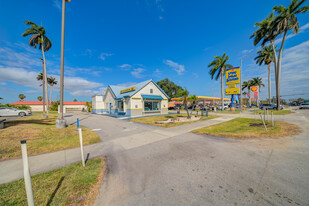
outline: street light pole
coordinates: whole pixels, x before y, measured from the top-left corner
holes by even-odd
[[[63,116],[63,103],[64,85],[64,50],[65,32],[65,10],[66,2],[70,2],[70,0],[62,0],[62,22],[61,41],[61,64],[60,83],[60,113],[57,120],[56,121],[56,128],[65,128],[66,126],[66,122]]]
[[[240,112],[244,111],[243,110],[243,102],[242,99],[243,101],[242,96],[242,61],[243,61],[241,58],[240,72]]]

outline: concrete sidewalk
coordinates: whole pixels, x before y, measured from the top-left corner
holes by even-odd
[[[131,131],[131,134],[125,135],[118,130],[118,136],[115,136],[107,141],[95,144],[85,146],[84,149],[85,157],[92,158],[100,156],[106,156],[150,144],[157,142],[183,134],[195,129],[220,123],[233,119],[235,117],[220,117],[213,119],[184,125],[170,128],[151,127],[147,130],[143,129],[139,131],[139,127],[143,128],[144,125],[139,124],[117,119],[112,119],[112,121],[117,121],[121,125],[129,124],[137,128],[135,132]],[[29,162],[31,173],[32,175],[40,173],[65,166],[69,164],[77,162],[81,160],[80,148],[73,148],[60,151],[29,157]],[[23,171],[22,158],[0,162],[0,184],[23,178]],[[98,119],[103,118],[103,122],[99,124],[105,124],[104,120],[105,118],[98,116],[93,116],[93,118],[88,118],[81,121],[81,125],[88,125],[92,129],[98,127]],[[107,133],[112,131],[108,131],[106,127],[104,130],[97,131],[102,141]],[[77,116],[72,115],[69,119],[69,123],[73,124]],[[127,131],[127,127],[123,130]]]

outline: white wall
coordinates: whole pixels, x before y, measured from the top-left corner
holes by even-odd
[[[105,105],[103,101],[103,96],[101,95],[95,95],[97,96],[93,96],[92,99],[92,108],[95,109],[105,109]]]

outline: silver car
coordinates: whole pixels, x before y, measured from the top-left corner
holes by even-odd
[[[299,107],[299,109],[309,109],[309,103],[302,103]]]
[[[33,113],[29,110],[20,110],[15,108],[7,107],[4,107],[0,108],[0,116],[19,116],[23,117],[24,116],[30,115]]]

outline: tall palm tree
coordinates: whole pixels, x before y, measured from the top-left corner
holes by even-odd
[[[189,115],[188,106],[187,108],[188,100],[189,92],[185,87],[184,91],[183,89],[178,90],[177,95],[178,96],[183,98],[183,102],[185,109],[187,113],[187,117],[188,119],[191,118],[190,113]]]
[[[262,46],[269,41],[273,49],[275,69],[276,90],[277,104],[277,109],[281,108],[280,107],[280,85],[281,65],[283,48],[286,38],[288,31],[293,30],[293,33],[298,33],[299,27],[299,23],[296,15],[307,12],[309,10],[309,6],[305,6],[301,7],[306,0],[292,0],[288,7],[281,6],[283,5],[273,7],[273,11],[277,14],[274,18],[272,13],[270,16],[272,18],[267,18],[261,22],[254,25],[259,27],[253,34],[250,38],[254,37],[254,45],[257,45],[260,41]],[[283,34],[280,47],[278,51],[278,57],[275,48],[275,39]]]
[[[231,68],[233,66],[229,64],[227,64],[227,62],[229,59],[229,58],[224,51],[224,53],[222,56],[223,57],[215,56],[214,55],[214,60],[207,66],[210,67],[211,67],[209,74],[211,75],[211,79],[212,79],[215,77],[216,80],[218,80],[220,76],[221,79],[221,93],[222,109],[220,110],[223,110],[224,106],[224,93],[223,78],[227,68]]]
[[[260,89],[262,85],[264,87],[265,86],[262,81],[262,78],[258,77],[254,78],[252,80],[252,86],[258,86],[259,88],[259,94],[258,98],[257,105],[259,105]]]
[[[245,89],[249,90],[248,91],[247,95],[248,93],[249,95],[249,106],[251,106],[251,94],[250,96],[251,92],[250,87],[254,85],[252,85],[252,80],[247,80],[249,81],[244,81],[242,85],[242,91]]]
[[[258,56],[256,57],[255,58],[257,64],[262,65],[264,63],[266,65],[268,65],[268,88],[269,104],[271,103],[271,73],[270,66],[271,64],[274,60],[273,50],[271,46],[271,45],[264,47],[263,49],[257,52]]]
[[[47,81],[50,86],[50,100],[52,103],[52,90],[53,86],[57,84],[58,83],[54,77],[50,76],[47,80]]]
[[[45,82],[47,83],[47,75],[46,66],[45,51],[47,51],[51,48],[52,44],[49,38],[45,35],[46,33],[45,29],[43,26],[39,26],[33,22],[29,21],[26,20],[25,23],[26,25],[30,25],[30,28],[26,29],[24,33],[21,35],[24,37],[31,35],[30,39],[29,40],[29,45],[34,48],[36,48],[38,44],[39,45],[39,49],[42,51],[43,59],[43,77]],[[47,114],[48,112],[49,106],[48,91],[47,84],[45,84],[45,92],[47,104]]]
[[[46,116],[45,113],[46,108],[45,110],[46,105],[45,96],[46,98],[45,93],[45,81],[43,75],[44,77],[43,73],[39,73],[36,79],[39,81],[43,81],[43,83],[39,86],[43,86],[43,115],[41,116],[45,117]]]

